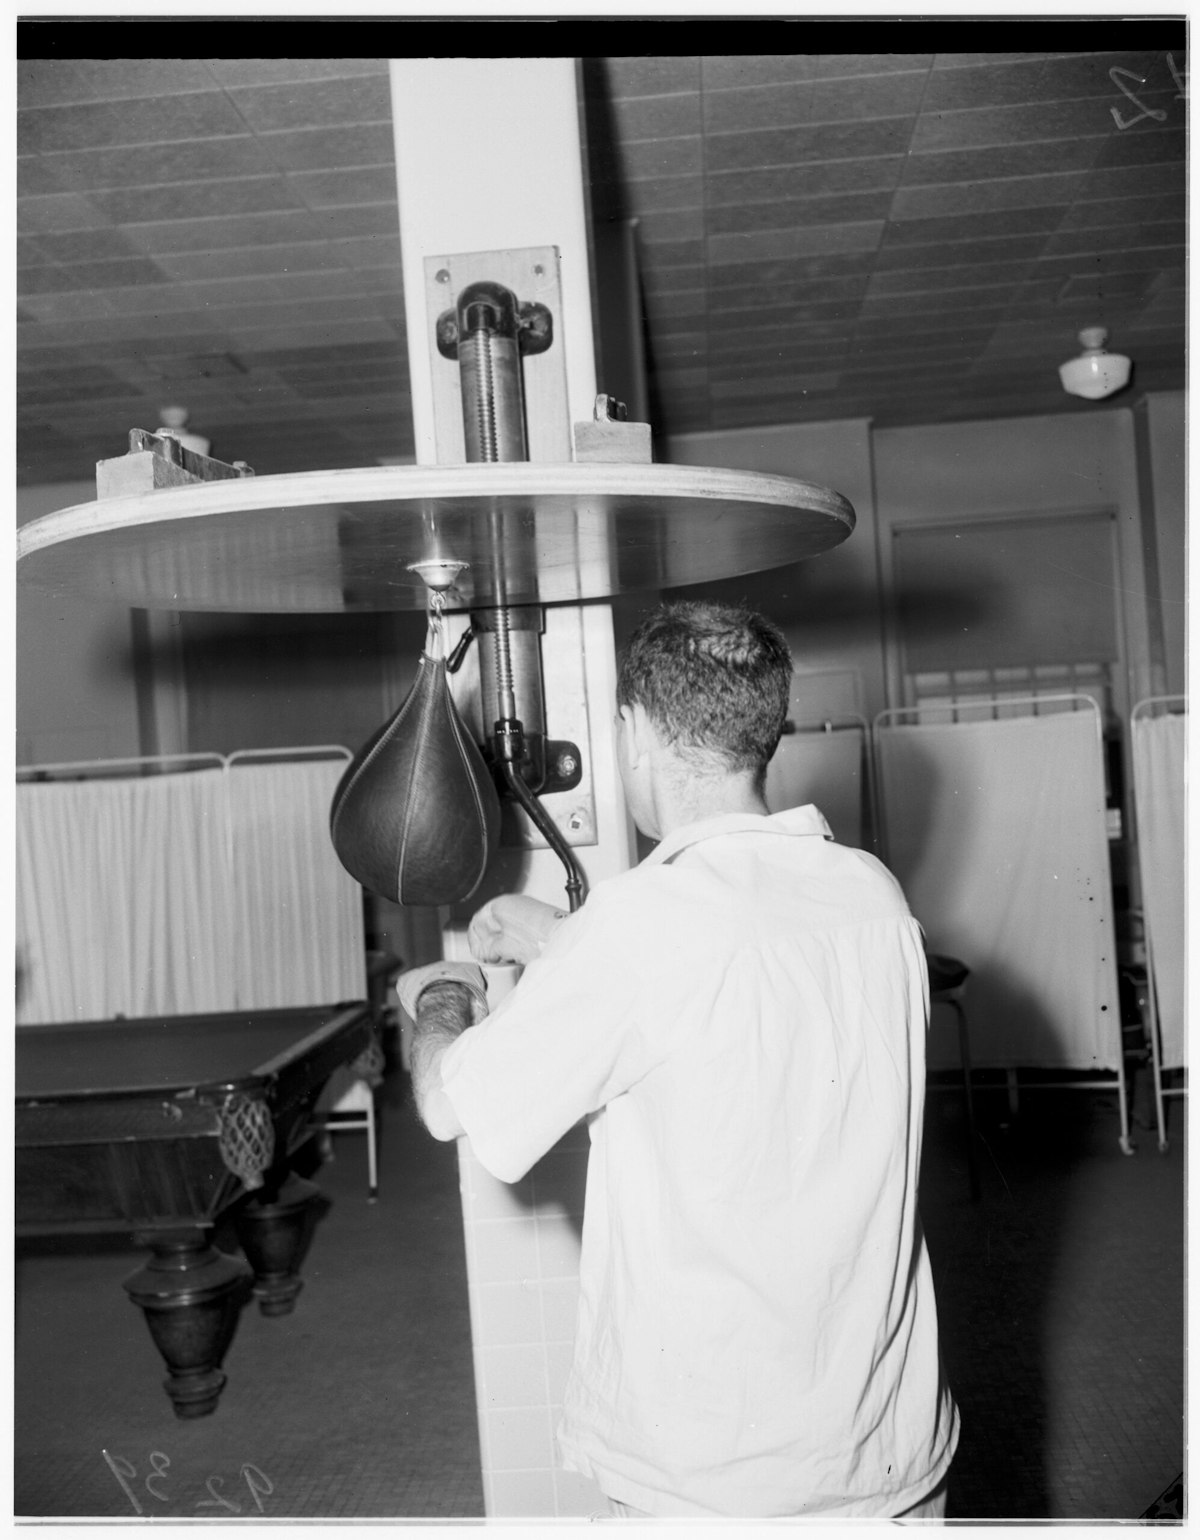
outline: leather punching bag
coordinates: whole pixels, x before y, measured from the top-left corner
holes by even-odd
[[[331,808],[331,836],[340,861],[358,882],[379,896],[402,905],[445,905],[470,897],[482,879],[499,839],[500,799],[483,757],[457,712],[449,688],[438,623],[434,621],[413,688],[399,711],[355,755],[338,785]]]

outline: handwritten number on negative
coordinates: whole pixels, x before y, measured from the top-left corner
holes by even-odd
[[[269,1495],[274,1491],[273,1484],[269,1478],[254,1465],[247,1463],[242,1466],[241,1473],[247,1484],[260,1512],[264,1511],[261,1495]]]
[[[166,1479],[166,1470],[171,1462],[169,1456],[156,1451],[151,1453],[149,1458],[154,1471],[152,1475],[146,1477],[144,1484],[149,1493],[160,1501],[167,1502],[168,1498],[167,1494],[158,1490],[153,1483]]]
[[[103,1457],[138,1516],[144,1515],[145,1510],[132,1483],[137,1480],[137,1469],[128,1459],[102,1450]],[[245,1481],[255,1505],[261,1514],[265,1511],[262,1498],[274,1492],[273,1482],[256,1466],[247,1462],[241,1466],[239,1474]],[[221,1475],[211,1475],[205,1481],[210,1497],[198,1499],[195,1506],[199,1508],[218,1508],[233,1514],[241,1514],[241,1505],[221,1493],[226,1481]],[[143,1484],[147,1492],[160,1502],[168,1502],[168,1495],[156,1485],[166,1480],[171,1462],[170,1457],[159,1451],[153,1451],[148,1458],[153,1472],[145,1478]]]
[[[142,1515],[144,1510],[136,1494],[129,1484],[129,1480],[136,1478],[136,1468],[126,1458],[110,1455],[107,1450],[102,1450],[103,1457],[130,1501],[136,1514]]]
[[[219,1507],[236,1514],[241,1512],[240,1505],[222,1496],[219,1490],[224,1484],[224,1478],[217,1475],[210,1475],[206,1481],[206,1486],[211,1496],[207,1499],[199,1499],[196,1503],[196,1507]]]
[[[1145,85],[1145,78],[1117,65],[1109,69],[1109,77],[1122,93],[1141,110],[1141,116],[1124,120],[1117,106],[1109,108],[1118,129],[1127,129],[1145,118],[1150,118],[1158,122],[1166,121],[1167,115],[1166,109],[1154,109],[1146,107],[1125,83],[1126,79],[1138,85]]]

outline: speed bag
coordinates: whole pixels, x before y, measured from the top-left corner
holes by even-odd
[[[480,884],[498,841],[500,822],[499,797],[483,757],[460,718],[449,690],[445,661],[422,655],[416,681],[401,709],[354,756],[334,793],[330,825],[333,845],[344,867],[360,884],[379,896],[402,905],[446,905],[469,897]]]

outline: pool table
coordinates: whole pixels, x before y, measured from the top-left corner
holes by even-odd
[[[312,1104],[338,1066],[377,1057],[374,1008],[366,1001],[340,1005],[17,1027],[15,1060],[15,1217],[18,1236],[126,1232],[153,1254],[123,1285],[144,1315],[170,1373],[165,1383],[178,1417],[193,1418],[213,1412],[226,1379],[221,1367],[241,1306],[251,1291],[268,1316],[290,1312],[300,1289],[298,1262],[317,1188],[291,1170],[293,1156],[309,1134]],[[228,1209],[244,1258],[215,1249],[212,1226]]]

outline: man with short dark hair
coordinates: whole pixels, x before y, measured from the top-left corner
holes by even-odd
[[[637,868],[597,885],[584,908],[569,916],[524,895],[494,899],[473,918],[470,945],[480,961],[526,963],[521,983],[488,1015],[481,971],[468,964],[438,963],[401,979],[401,1000],[416,1022],[411,1063],[418,1110],[436,1138],[468,1136],[482,1165],[503,1181],[518,1180],[577,1120],[588,1118],[591,1138],[575,1353],[559,1437],[567,1468],[594,1478],[618,1514],[659,1517],[940,1517],[959,1419],[941,1371],[932,1281],[917,1211],[928,990],[921,934],[893,877],[869,854],[837,846],[814,806],[771,815],[764,800],[765,769],[783,731],[793,670],[785,639],[769,621],[744,610],[698,602],[662,606],[637,629],[619,665],[616,745],[623,790],[636,825],[659,844]]]

